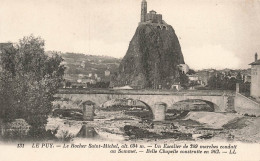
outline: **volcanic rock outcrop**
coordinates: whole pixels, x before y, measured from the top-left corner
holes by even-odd
[[[179,82],[180,74],[178,64],[185,64],[179,41],[172,26],[168,25],[162,20],[162,16],[158,14],[154,11],[151,11],[145,15],[142,11],[141,20],[138,26],[134,35],[130,43],[126,54],[122,60],[117,74],[111,79],[112,86],[116,87],[128,85],[133,86],[137,86],[143,88],[158,88],[166,86],[170,86],[175,83]],[[142,8],[144,3],[142,2]],[[145,8],[148,5],[144,5]]]

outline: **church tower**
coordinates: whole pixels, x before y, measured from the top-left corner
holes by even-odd
[[[145,22],[146,20],[147,8],[147,4],[146,0],[142,0],[141,7],[141,22]]]

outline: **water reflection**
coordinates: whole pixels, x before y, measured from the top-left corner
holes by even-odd
[[[95,130],[94,127],[85,125],[82,125],[81,129],[80,130],[76,136],[76,137],[87,138],[94,138],[98,136],[98,134]]]

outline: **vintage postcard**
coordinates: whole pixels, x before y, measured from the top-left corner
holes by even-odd
[[[260,0],[97,0],[0,0],[0,161],[26,160],[43,161],[124,160],[148,161],[153,160],[227,160],[242,161],[249,160],[260,161],[260,154],[260,14]]]

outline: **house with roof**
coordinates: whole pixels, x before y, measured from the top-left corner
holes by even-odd
[[[189,79],[189,81],[197,81],[195,82],[199,81],[199,79],[198,74],[194,74],[190,75],[187,74],[187,76]]]
[[[189,70],[189,66],[186,64],[179,64],[178,67],[179,67],[179,71],[180,69],[182,73],[186,74]]]
[[[260,100],[260,59],[258,59],[258,55],[256,52],[255,57],[255,61],[249,64],[250,66],[251,64],[251,80],[250,95],[255,98],[259,100]]]
[[[108,70],[105,70],[105,77],[106,77],[110,76],[111,72],[110,74],[110,70],[106,69]]]

